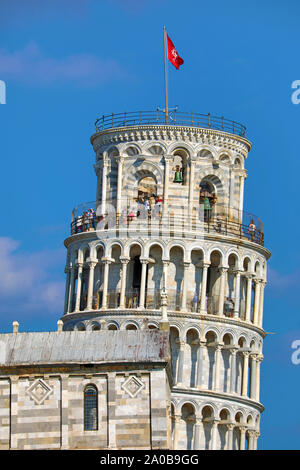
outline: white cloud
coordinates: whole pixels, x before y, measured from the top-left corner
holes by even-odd
[[[63,271],[65,254],[63,250],[47,250],[30,253],[20,252],[20,243],[8,237],[0,237],[0,309],[0,313],[17,318],[22,318],[22,316],[35,315],[54,314],[58,317],[62,314],[64,293],[64,284]]]
[[[80,85],[86,86],[95,85],[109,80],[125,78],[129,74],[114,60],[103,60],[92,54],[77,54],[71,55],[61,58],[50,57],[46,56],[36,43],[31,42],[22,49],[11,52],[0,48],[0,75],[5,80],[12,79],[22,83],[28,83],[36,85],[47,85],[58,82],[75,82]]]

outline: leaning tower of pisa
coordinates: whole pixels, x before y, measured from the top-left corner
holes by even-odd
[[[64,241],[67,249],[65,310],[62,318],[65,330],[96,330],[169,329],[172,358],[171,420],[173,449],[256,449],[260,428],[260,415],[263,409],[260,399],[260,368],[264,335],[263,324],[263,303],[266,280],[266,261],[271,253],[264,247],[264,236],[261,220],[243,208],[244,182],[247,176],[245,163],[252,144],[247,140],[245,126],[221,117],[191,113],[171,113],[167,123],[165,113],[157,111],[106,115],[96,121],[95,133],[90,137],[95,154],[96,200],[78,205],[73,211],[70,236]]]

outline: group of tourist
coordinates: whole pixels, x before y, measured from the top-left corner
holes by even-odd
[[[156,196],[153,194],[149,196],[146,194],[139,196],[137,200],[136,204],[132,205],[129,209],[124,208],[121,215],[124,222],[130,222],[139,217],[147,219],[152,216],[157,217],[161,217],[162,209],[162,202],[163,200],[161,196]]]
[[[84,232],[90,230],[95,229],[95,210],[91,208],[89,209],[82,214],[84,215],[78,216],[75,220],[75,226],[74,228],[76,233]]]

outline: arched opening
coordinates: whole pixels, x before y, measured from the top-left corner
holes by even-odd
[[[141,247],[136,244],[131,246],[129,255],[130,259],[127,269],[126,286],[126,291],[125,295],[126,299],[126,308],[136,308],[139,306],[141,283],[141,279],[142,265],[140,260],[141,252]]]
[[[109,265],[108,290],[108,295],[107,302],[108,308],[118,308],[120,301],[121,279],[121,263],[120,258],[121,252],[121,248],[118,244],[112,245],[111,256],[113,262]]]
[[[112,323],[108,325],[107,329],[113,331],[118,330],[118,328],[116,324]]]
[[[209,450],[212,436],[211,437],[212,431],[212,425],[214,417],[214,413],[212,408],[209,406],[204,406],[202,410],[203,434],[204,432],[204,448],[205,450]]]
[[[222,409],[219,414],[220,422],[219,420],[218,429],[218,441],[217,448],[222,449],[220,450],[225,450],[226,446],[226,444],[227,438],[226,440],[227,432],[227,425],[230,421],[230,418],[229,413],[227,409]]]
[[[185,362],[184,375],[185,375],[184,379],[184,383],[189,384],[190,387],[196,387],[197,363],[197,353],[199,345],[199,335],[198,331],[194,329],[191,329],[187,331],[186,342],[189,348],[189,353],[187,358],[187,362]]]
[[[208,374],[205,381],[206,382],[206,386],[208,390],[212,390],[213,389],[214,375],[215,353],[215,348],[217,340],[217,336],[216,336],[215,332],[211,331],[210,331],[205,334],[206,343],[206,351],[204,350],[206,354],[206,358],[204,358],[204,364],[205,362],[208,366]]]
[[[104,270],[104,265],[101,261],[104,256],[104,250],[103,246],[99,246],[96,252],[97,264],[95,268],[94,279],[95,277],[95,290],[93,300],[93,308],[97,309],[101,308],[103,299],[103,292]]]
[[[217,314],[218,310],[219,295],[220,287],[220,278],[221,274],[219,269],[222,265],[222,259],[221,254],[217,251],[213,251],[210,256],[210,261],[211,263],[208,269],[206,295],[207,293],[207,313],[212,315]]]
[[[137,326],[135,324],[131,323],[126,325],[126,330],[137,330]]]
[[[187,403],[182,406],[181,413],[181,418],[183,425],[185,433],[182,433],[182,441],[183,445],[182,448],[187,450],[191,450],[193,449],[195,418],[195,410],[193,405],[189,403]]]
[[[191,253],[191,262],[189,274],[189,281],[187,287],[187,305],[191,307],[191,311],[195,312],[199,312],[200,307],[201,291],[202,276],[203,266],[203,252],[199,249],[193,249]]]
[[[151,245],[149,253],[149,257],[151,261],[148,265],[147,273],[146,292],[146,308],[156,309],[160,309],[161,303],[160,295],[163,284],[163,270],[162,255],[163,257],[162,249],[160,245]],[[167,280],[165,280],[165,288],[167,285]]]
[[[200,212],[200,218],[204,217],[204,222],[209,222],[212,218],[214,214],[214,207],[217,201],[217,198],[214,186],[207,179],[203,179],[200,184],[200,195],[199,200],[200,208],[199,206]]]
[[[98,391],[96,385],[87,385],[84,391],[84,431],[91,431],[98,430]]]
[[[225,347],[221,350],[222,360],[220,370],[220,389],[225,393],[230,393],[230,366],[231,356],[230,347],[233,343],[233,339],[231,335],[227,333],[223,336],[223,343]]]
[[[177,328],[173,327],[171,327],[169,337],[170,341],[171,355],[171,361],[172,369],[173,381],[176,385],[178,376],[177,371],[178,367],[179,349],[179,332]]]
[[[168,305],[170,309],[175,310],[180,310],[181,309],[183,277],[184,273],[183,268],[183,259],[184,255],[182,247],[178,246],[173,246],[170,251],[170,262],[169,267],[167,288],[168,294]]]
[[[174,151],[173,156],[173,166],[172,170],[173,172],[172,179],[173,177],[172,182],[177,184],[186,185],[187,183],[187,178],[188,166],[187,162],[188,158],[188,154],[185,150],[181,149],[178,149]]]

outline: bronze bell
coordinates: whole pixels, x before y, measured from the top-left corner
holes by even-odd
[[[176,168],[174,180],[173,182],[176,183],[182,183],[183,181],[181,174],[181,172],[178,166]]]

